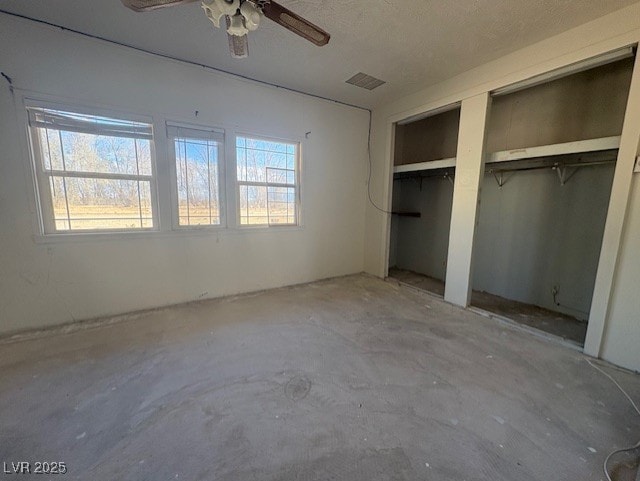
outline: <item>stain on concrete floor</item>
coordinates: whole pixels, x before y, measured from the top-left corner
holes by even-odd
[[[449,305],[417,290],[360,275],[260,293],[169,308],[138,315],[134,321],[0,345],[0,461],[65,461],[69,471],[64,479],[121,480],[499,480],[602,479],[601,462],[611,449],[635,443],[640,436],[640,420],[627,401],[604,376],[590,367],[580,353]],[[636,399],[640,399],[640,376],[602,364]]]

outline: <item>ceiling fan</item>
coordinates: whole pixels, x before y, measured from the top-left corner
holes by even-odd
[[[216,27],[220,28],[220,21],[224,16],[231,55],[235,58],[248,58],[248,32],[256,30],[259,26],[262,15],[277,23],[318,46],[327,45],[331,36],[325,31],[293,12],[271,0],[202,0],[201,5],[207,16]],[[142,12],[194,2],[199,0],[121,0],[124,5],[137,12]]]

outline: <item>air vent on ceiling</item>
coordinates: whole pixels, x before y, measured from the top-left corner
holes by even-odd
[[[361,72],[348,79],[346,82],[355,86],[363,88],[368,90],[372,90],[386,83],[386,82],[371,76]]]

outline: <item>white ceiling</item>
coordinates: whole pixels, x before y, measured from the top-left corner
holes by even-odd
[[[229,58],[225,32],[214,28],[197,3],[145,13],[135,13],[124,7],[119,0],[0,0],[0,9],[39,19],[69,28],[170,56],[203,64],[297,90],[369,108],[411,93],[516,50],[636,2],[638,0],[416,0],[409,2],[402,0],[278,0],[284,5],[330,32],[333,37],[326,47],[317,47],[266,19],[257,31],[249,34],[250,58],[241,60]],[[384,80],[388,83],[371,92],[346,84],[344,80],[361,71]]]

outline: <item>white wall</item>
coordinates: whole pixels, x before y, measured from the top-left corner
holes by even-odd
[[[363,271],[366,163],[368,112],[207,71],[201,68],[159,58],[1,14],[0,21],[0,69],[12,78],[17,89],[12,97],[3,78],[0,82],[0,329],[3,333],[194,300],[281,286]],[[108,108],[241,131],[304,140],[306,131],[312,134],[302,145],[302,176],[303,228],[266,229],[198,234],[166,233],[54,242],[36,241],[36,214],[20,100],[21,96],[54,98],[67,103]],[[165,159],[159,156],[159,182],[169,183]]]
[[[631,6],[518,51],[379,108],[374,111],[372,135],[373,169],[371,188],[372,198],[382,207],[390,206],[391,176],[391,164],[393,145],[392,123],[427,111],[434,110],[563,66],[640,41],[640,2]],[[603,351],[597,347],[591,351],[631,369],[640,370],[640,351],[631,339],[640,339],[640,320],[630,314],[640,311],[640,296],[630,292],[632,287],[619,288],[619,286],[638,285],[638,267],[631,262],[631,269],[624,264],[637,244],[640,229],[632,229],[640,215],[640,211],[632,205],[627,213],[623,238],[618,243],[615,222],[611,223],[611,232],[606,259],[613,259],[619,251],[621,255],[616,264],[614,291],[611,297],[599,299],[600,305],[607,305],[605,345]],[[387,245],[390,225],[388,216],[367,205],[365,270],[379,276],[385,276],[387,264]],[[618,219],[626,209],[628,171],[620,175],[620,189],[614,192],[617,200],[614,206]],[[627,143],[624,165],[628,165],[630,149]],[[634,103],[629,108],[640,109],[640,104]],[[629,131],[635,135],[635,122]],[[626,143],[631,140],[631,135],[627,135]],[[634,192],[637,204],[636,185]],[[609,295],[603,289],[603,296]]]

